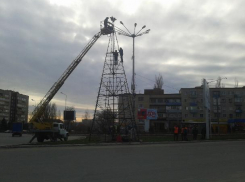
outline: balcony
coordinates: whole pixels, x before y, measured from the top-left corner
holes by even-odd
[[[196,106],[199,105],[195,102],[190,102],[189,105],[192,106]]]
[[[242,113],[242,110],[240,109],[236,109],[235,112],[238,113]]]
[[[181,113],[183,111],[179,110],[175,109],[176,110],[172,109],[174,110],[166,110],[167,113]]]
[[[243,105],[242,104],[242,102],[234,102],[234,105],[239,106]]]
[[[181,106],[181,103],[177,102],[166,102],[166,106]]]
[[[198,113],[200,111],[197,109],[193,110],[189,110],[190,113]]]

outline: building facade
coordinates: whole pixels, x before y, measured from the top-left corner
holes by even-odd
[[[150,131],[153,132],[164,132],[169,130],[169,128],[172,128],[174,123],[178,122],[180,123],[182,118],[181,109],[182,111],[181,99],[181,95],[177,93],[178,94],[164,94],[164,90],[155,88],[156,89],[150,89],[144,90],[144,94],[137,94],[135,100],[135,115],[137,116],[138,109],[143,109],[141,108],[150,109],[155,109],[157,110],[158,118],[157,120],[150,120]],[[139,120],[136,116],[136,122],[138,126],[139,130],[143,130],[144,124],[144,120]]]
[[[200,87],[190,88],[181,88],[179,93],[173,94],[165,94],[163,89],[154,89],[144,90],[144,94],[137,94],[135,100],[135,110],[136,122],[139,130],[142,131],[144,130],[144,120],[138,120],[137,115],[138,110],[142,108],[147,109],[157,109],[158,115],[158,120],[150,120],[150,129],[154,132],[165,132],[169,131],[173,128],[174,124],[182,125],[184,124],[188,126],[198,125],[200,129],[201,128],[206,126],[205,121],[205,113],[203,101],[203,89],[200,85]],[[210,103],[211,107],[209,113],[212,133],[218,133],[218,128],[221,133],[229,132],[236,127],[240,126],[240,129],[245,129],[245,113],[242,111],[245,111],[245,86],[240,88],[210,88]]]
[[[245,109],[245,86],[240,88],[210,88],[210,109],[209,116],[211,125],[212,133],[217,133],[218,127],[219,126],[221,132],[224,133],[229,132],[231,129],[240,125],[240,129],[244,128],[245,118],[245,113],[243,112]],[[181,88],[180,92],[182,100],[182,119],[184,123],[196,123],[198,124],[205,123],[205,114],[203,106],[203,91],[202,87],[196,87],[194,88]]]
[[[21,94],[17,92],[9,90],[4,90],[0,89],[0,120],[1,122],[4,117],[6,119],[8,123],[19,122],[27,123],[28,121],[28,110],[29,96]]]

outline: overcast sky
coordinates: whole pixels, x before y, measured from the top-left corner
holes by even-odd
[[[123,28],[118,21],[123,21],[129,30],[133,30],[134,23],[138,24],[138,30],[144,25],[151,30],[149,34],[136,38],[136,93],[143,93],[143,90],[153,88],[155,75],[163,75],[165,93],[178,93],[179,89],[200,86],[202,78],[215,79],[219,76],[229,78],[221,81],[227,87],[234,87],[236,78],[241,86],[245,86],[245,79],[244,75],[245,69],[245,0],[204,0],[122,0],[8,0],[0,0],[0,89],[5,89],[17,91],[30,97],[30,112],[34,105],[38,103],[93,36],[100,31],[100,22],[107,16],[117,17],[116,26]],[[79,122],[85,110],[88,109],[92,115],[95,106],[108,40],[108,36],[102,36],[85,56],[80,64],[70,76],[52,101],[56,103],[61,111],[65,108],[65,96],[59,92],[67,93],[67,106],[75,106]],[[124,50],[124,65],[127,77],[130,85],[132,74],[132,38],[118,35],[119,44]]]

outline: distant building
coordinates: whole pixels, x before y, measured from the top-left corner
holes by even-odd
[[[213,133],[217,133],[217,128],[219,123],[220,131],[224,133],[233,128],[237,125],[239,125],[244,128],[245,124],[245,86],[240,88],[210,88],[210,116],[211,128]],[[203,106],[203,91],[202,87],[196,87],[194,88],[181,88],[180,92],[182,100],[182,117],[183,123],[196,123],[198,124],[205,123],[205,114]]]
[[[144,108],[147,109],[156,109],[158,114],[158,119],[156,120],[151,120],[150,123],[150,130],[156,132],[162,132],[170,130],[168,129],[174,126],[172,125],[177,122],[181,122],[182,117],[181,116],[182,107],[181,104],[181,96],[179,93],[173,94],[164,94],[164,89],[155,88],[153,89],[148,89],[144,90],[144,94],[137,94],[135,100],[135,110],[136,122],[138,126],[139,130],[143,130],[144,125],[144,121],[137,118],[137,115],[138,109]]]
[[[181,125],[185,124],[186,126],[193,127],[194,124],[198,125],[199,129],[206,126],[205,121],[205,111],[203,105],[203,89],[200,85],[200,87],[190,88],[181,88],[179,93],[169,94],[165,94],[163,89],[153,88],[155,89],[148,89],[144,90],[144,94],[136,94],[135,101],[135,111],[136,121],[137,127],[139,131],[144,131],[144,121],[137,118],[138,110],[143,108],[148,109],[157,109],[158,116],[158,120],[150,120],[150,131],[155,132],[162,132],[171,131],[175,123],[176,124]],[[217,133],[219,125],[220,133],[225,133],[234,130],[239,130],[237,127],[239,126],[241,130],[245,128],[245,87],[239,88],[210,88],[210,113],[211,133]]]
[[[0,89],[0,122],[4,117],[9,123],[18,122],[22,122],[27,123],[28,119],[28,110],[29,96],[21,94],[17,92],[9,90],[4,90]]]

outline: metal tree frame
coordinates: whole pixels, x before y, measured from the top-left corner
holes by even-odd
[[[94,112],[93,120],[90,132],[90,139],[91,137],[91,133],[94,132],[101,134],[105,134],[105,136],[110,133],[113,140],[116,133],[115,129],[115,125],[125,127],[125,130],[128,126],[135,127],[135,119],[133,114],[132,103],[132,99],[131,95],[129,91],[127,80],[124,68],[123,63],[120,56],[118,56],[118,60],[116,61],[113,54],[115,50],[119,50],[119,46],[116,34],[116,31],[121,30],[113,25],[115,20],[111,17],[113,23],[112,27],[114,31],[109,35],[109,40],[104,63],[98,94]],[[132,132],[133,140],[137,140],[136,137],[136,131]]]

